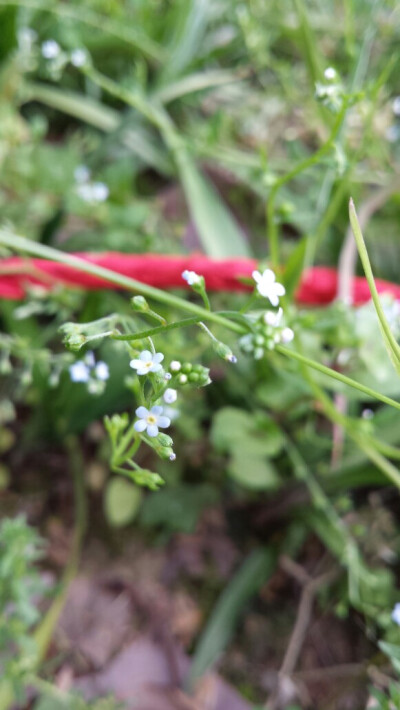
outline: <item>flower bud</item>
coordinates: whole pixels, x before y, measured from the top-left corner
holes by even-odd
[[[145,312],[149,311],[149,306],[146,300],[143,296],[139,295],[137,295],[131,299],[131,303],[134,310],[140,312]]]

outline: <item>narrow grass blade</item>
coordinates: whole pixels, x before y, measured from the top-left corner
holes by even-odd
[[[350,222],[366,277],[368,283],[384,341],[387,350],[390,358],[398,374],[400,375],[400,348],[391,331],[378,295],[368,254],[355,208],[353,200],[350,198],[349,209]]]
[[[184,0],[176,4],[176,12],[174,18],[174,29],[169,46],[170,46],[169,57],[159,78],[159,86],[167,86],[172,80],[182,75],[186,69],[198,54],[206,33],[211,5],[210,0]]]
[[[239,616],[243,611],[245,605],[274,572],[275,560],[272,552],[264,548],[255,550],[245,561],[220,597],[204,630],[196,649],[187,680],[187,685],[192,688],[195,681],[203,675],[219,658],[227,646],[234,632]]]
[[[201,173],[187,151],[180,149],[175,154],[177,167],[186,198],[202,244],[207,255],[215,258],[240,257],[250,257],[252,252],[235,220],[222,201],[215,189]]]

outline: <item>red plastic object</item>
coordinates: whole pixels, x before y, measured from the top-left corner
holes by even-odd
[[[167,256],[150,254],[142,255],[131,255],[112,252],[98,254],[90,253],[78,253],[74,255],[90,262],[145,283],[162,289],[179,288],[189,288],[181,275],[185,269],[192,270],[204,276],[208,291],[243,291],[250,290],[251,286],[244,284],[242,279],[249,279],[257,264],[256,260],[242,259],[214,260],[202,255],[182,256]],[[63,264],[40,259],[31,259],[19,257],[11,257],[0,260],[0,297],[6,299],[23,299],[29,285],[40,285],[48,290],[59,283],[89,290],[120,288],[113,283]],[[325,267],[315,267],[305,272],[296,295],[297,303],[307,305],[325,305],[334,300],[337,293],[337,270]],[[358,305],[371,299],[368,284],[364,277],[355,277],[353,281],[353,304]],[[400,300],[400,285],[381,280],[376,280],[376,286],[379,293],[387,292]]]

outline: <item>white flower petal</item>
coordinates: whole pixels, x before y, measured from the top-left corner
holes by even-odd
[[[163,407],[159,405],[156,405],[151,408],[151,413],[157,415],[158,415],[162,414],[163,408]]]
[[[164,358],[164,354],[162,353],[155,353],[154,357],[153,355],[152,358],[153,362],[156,363],[160,363],[162,362]]]
[[[169,427],[171,422],[169,418],[166,416],[159,416],[157,419],[157,423],[160,428],[165,428]]]
[[[145,419],[140,419],[134,424],[134,428],[138,433],[142,432],[146,429],[147,425],[147,421],[146,423]]]
[[[139,418],[143,418],[144,419],[148,416],[149,412],[147,408],[143,406],[139,406],[136,410],[136,414]]]
[[[154,424],[149,424],[147,427],[147,433],[149,437],[156,437],[158,434],[159,433],[158,426]]]
[[[152,359],[152,354],[149,350],[145,350],[140,353],[139,358],[142,362],[145,361],[151,361]]]

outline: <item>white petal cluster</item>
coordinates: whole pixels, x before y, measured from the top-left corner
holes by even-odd
[[[193,286],[201,283],[203,277],[197,274],[196,272],[188,270],[184,270],[181,275],[183,280],[184,280],[189,284],[187,285]]]
[[[69,372],[72,383],[87,383],[89,392],[93,394],[100,394],[104,389],[104,383],[109,379],[109,366],[103,361],[96,362],[92,351],[89,351],[82,360],[78,360],[69,367]]]
[[[260,295],[268,299],[272,306],[278,306],[280,297],[285,296],[285,289],[283,285],[276,281],[275,273],[271,269],[267,269],[262,272],[256,270],[251,274],[256,283],[256,287]]]

